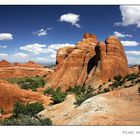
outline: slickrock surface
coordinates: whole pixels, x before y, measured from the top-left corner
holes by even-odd
[[[117,38],[113,36],[111,36],[104,41],[106,42],[98,42],[96,35],[92,34],[85,33],[82,40],[76,43],[75,47],[66,47],[58,50],[57,55],[57,61],[56,59],[57,64],[56,68],[54,72],[50,78],[45,88],[52,87],[50,88],[55,88],[59,87],[64,91],[68,89],[70,87],[72,87],[76,85],[90,85],[94,87],[106,82],[111,78],[118,74],[123,75],[127,75],[129,70],[128,69],[128,65],[126,56],[124,50],[123,46]]]
[[[25,103],[36,102],[40,102],[44,104],[46,106],[51,103],[50,97],[46,96],[41,93],[29,91],[27,90],[19,89],[18,87],[11,84],[6,81],[0,80],[0,108],[2,108],[3,109],[5,113],[11,113],[14,106],[16,102]]]
[[[45,118],[50,117],[53,122],[54,125],[140,125],[140,113],[139,109],[140,103],[140,96],[138,93],[138,85],[135,85],[135,86],[110,92],[103,94],[98,95],[88,99],[79,106],[77,107],[74,105],[75,99],[73,95],[68,95],[67,100],[59,104],[48,107],[43,111],[38,114],[40,117]]]

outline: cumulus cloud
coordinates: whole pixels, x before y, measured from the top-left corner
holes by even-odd
[[[39,31],[33,32],[34,35],[41,36],[47,36],[48,32],[46,31],[53,29],[51,28],[43,29],[42,27]]]
[[[3,45],[5,46],[1,45],[0,44],[0,48],[7,48],[7,46]]]
[[[128,62],[131,66],[132,65],[140,64],[140,57],[139,56],[135,57],[137,56],[130,56],[126,57],[128,58]]]
[[[114,30],[114,35],[119,38],[130,37],[131,37],[133,36],[129,34],[125,34],[115,31]]]
[[[34,43],[36,44],[31,44],[20,47],[20,49],[26,51],[31,52],[35,54],[45,53],[44,52],[44,48],[47,46],[44,44]]]
[[[80,15],[79,15],[72,13],[69,13],[61,15],[59,21],[63,22],[67,22],[70,23],[78,28],[80,28],[81,27],[79,23],[78,25],[78,21],[80,20]]]
[[[140,13],[139,15],[140,11],[140,6],[127,6],[123,5],[125,6],[120,6],[120,9],[122,17],[122,21],[120,22],[115,23],[115,25],[120,26],[137,25],[135,26],[139,28],[140,28]]]
[[[126,54],[131,55],[140,56],[140,51],[126,51]]]
[[[121,41],[122,45],[125,46],[131,47],[132,46],[138,46],[140,44],[138,42],[134,41]]]
[[[11,57],[22,58],[27,58],[29,56],[27,54],[23,53],[16,53],[10,56],[13,56]]]
[[[8,54],[4,53],[0,53],[0,59],[6,59],[8,56]]]
[[[12,40],[13,39],[13,35],[10,33],[0,33],[0,41],[7,40]]]
[[[0,59],[5,59],[11,62],[24,62],[28,60],[28,55],[24,53],[16,53],[12,54],[0,53]]]
[[[29,55],[35,54],[33,55],[37,55],[39,56],[34,58],[34,59],[39,62],[44,62],[55,63],[56,59],[57,49],[58,49],[62,47],[70,46],[74,46],[74,44],[64,43],[60,44],[62,43],[55,44],[51,44],[47,46],[48,45],[44,44],[34,43],[36,44],[31,44],[24,46],[20,47],[20,49],[25,51],[28,52],[33,53]],[[40,55],[45,55],[45,57],[40,57]]]
[[[50,49],[56,50],[63,47],[72,46],[74,47],[76,45],[72,44],[66,43],[63,44],[60,43],[56,44],[52,44],[47,47]]]

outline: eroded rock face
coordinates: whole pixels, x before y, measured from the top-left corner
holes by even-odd
[[[68,54],[66,50],[70,49],[66,47],[62,49],[63,51],[60,51],[61,49],[58,50],[57,55],[57,61],[58,65],[56,67],[55,71],[52,75],[49,82],[48,83],[45,88],[52,87],[50,88],[55,88],[59,87],[64,91],[68,89],[70,87],[72,87],[76,85],[81,85],[81,86],[85,85],[98,86],[98,85],[108,81],[108,79],[113,77],[118,74],[122,75],[126,75],[128,72],[128,65],[126,56],[124,50],[123,46],[117,38],[113,36],[111,36],[104,41],[106,42],[99,42],[94,34],[91,34],[85,33],[82,40],[76,43],[75,47],[70,50]],[[61,55],[61,52],[66,52],[65,55]]]
[[[5,113],[11,113],[15,104],[15,103],[19,102],[22,103],[39,102],[40,102],[46,106],[51,103],[51,101],[50,97],[46,96],[41,93],[29,91],[27,90],[19,89],[18,87],[11,84],[6,81],[0,80],[0,108],[4,110]]]
[[[11,67],[13,65],[11,63],[5,60],[1,60],[0,63],[0,68],[3,67]]]

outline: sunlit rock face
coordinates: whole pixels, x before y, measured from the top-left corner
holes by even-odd
[[[103,83],[107,81],[111,78],[118,74],[122,75],[126,75],[128,72],[128,64],[124,49],[121,43],[115,36],[111,36],[106,39],[105,42],[98,42],[96,35],[87,33],[86,32],[83,36],[82,40],[76,43],[75,47],[66,47],[58,50],[57,55],[57,61],[56,59],[57,65],[55,71],[51,76],[49,81],[45,88],[52,87],[50,88],[55,88],[59,87],[64,91],[68,89],[70,87],[77,85],[83,86],[84,85],[89,85],[93,87]]]

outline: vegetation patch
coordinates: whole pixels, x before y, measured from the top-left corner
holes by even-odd
[[[58,88],[55,90],[51,88],[49,88],[45,90],[44,93],[45,95],[48,94],[52,97],[53,103],[54,104],[60,103],[64,101],[66,98],[67,94],[63,92],[62,92],[60,88]]]
[[[28,104],[26,104],[16,103],[14,108],[13,111],[13,116],[17,117],[21,115],[26,115],[31,116],[31,117],[45,109],[43,105],[41,103],[37,102],[34,103]]]
[[[27,90],[31,89],[32,91],[36,91],[37,89],[37,88],[41,87],[45,87],[43,86],[47,83],[46,82],[43,77],[39,76],[34,76],[36,77],[31,77],[17,78],[12,78],[8,79],[9,82],[13,84],[17,84],[21,89],[26,89]]]
[[[13,117],[13,116],[7,119],[2,120],[0,123],[0,125],[13,126],[41,126],[52,125],[52,121],[48,118],[44,119],[42,119],[38,117],[31,117],[27,115],[21,115],[18,117]]]
[[[77,105],[81,105],[81,103],[85,101],[87,99],[93,96],[94,96],[93,91],[94,91],[93,88],[89,87],[91,86],[87,87],[75,86],[76,87],[72,87],[67,90],[67,92],[74,93],[76,96],[76,100],[75,104]]]
[[[44,125],[52,125],[52,121],[48,118],[44,119],[40,118],[36,115],[38,113],[44,109],[43,105],[40,103],[36,102],[36,103],[27,104],[25,105],[20,103],[16,103],[14,108],[13,111],[13,115],[9,118],[5,119],[0,122],[0,125],[21,125],[21,126],[23,125],[28,126],[33,125],[37,126]]]
[[[3,115],[4,113],[4,111],[1,107],[0,109],[0,114]]]

